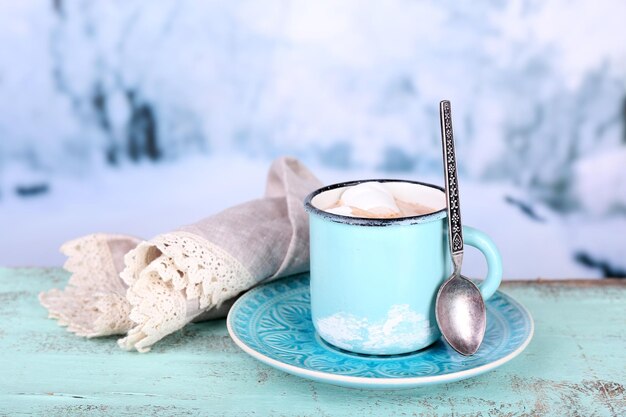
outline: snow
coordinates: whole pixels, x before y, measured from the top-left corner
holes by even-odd
[[[586,212],[595,217],[602,217],[617,212],[626,213],[626,148],[618,151],[602,152],[581,159],[574,165],[575,185],[575,192]]]
[[[69,165],[84,168],[89,157],[99,157],[111,146],[122,147],[136,108],[129,96],[155,113],[160,146],[167,158],[209,149],[218,152],[234,150],[270,158],[285,152],[322,162],[338,145],[345,155],[334,162],[376,168],[384,165],[390,151],[400,154],[425,174],[439,161],[437,102],[443,98],[452,99],[458,132],[467,140],[458,146],[469,173],[476,177],[505,177],[519,185],[539,187],[552,194],[557,182],[567,180],[573,157],[570,151],[578,142],[607,150],[621,146],[617,113],[625,94],[626,52],[620,43],[626,4],[616,0],[594,3],[560,0],[546,5],[520,1],[498,4],[467,4],[394,1],[301,2],[284,3],[278,0],[257,4],[243,1],[200,3],[194,1],[135,3],[119,3],[82,1],[58,3],[58,12],[48,3],[30,1],[0,5],[0,51],[13,58],[0,61],[0,134],[10,139],[2,141],[1,153],[56,172]],[[101,107],[93,104],[101,93]]]
[[[177,163],[124,167],[116,170],[104,169],[83,180],[58,178],[51,182],[49,193],[25,198],[7,194],[0,205],[0,229],[4,232],[0,244],[0,264],[10,266],[41,266],[62,265],[63,257],[56,251],[64,241],[93,232],[124,233],[144,238],[190,223],[230,206],[262,195],[269,161],[235,155],[202,157],[187,158]],[[517,208],[504,200],[507,195],[521,195],[520,191],[508,185],[475,183],[460,177],[463,222],[489,234],[499,246],[504,262],[505,278],[565,278],[599,277],[599,271],[585,268],[574,260],[575,249],[581,248],[578,240],[573,246],[569,238],[572,227],[545,208],[541,212],[545,222],[531,220]],[[312,164],[311,169],[326,184],[355,179],[390,177],[389,173],[369,170],[338,170]],[[480,277],[485,275],[484,259],[476,250],[468,247],[463,271],[469,276]],[[406,174],[393,177],[425,181],[441,185],[441,178]],[[597,233],[588,243],[596,251],[603,246]],[[602,222],[596,222],[596,229],[610,231]],[[615,251],[623,251],[623,243],[616,242]]]
[[[0,231],[0,265],[59,265],[63,258],[54,252],[63,240],[94,231],[124,232],[149,237],[260,194],[267,165],[276,155],[293,154],[315,168],[327,183],[345,179],[404,176],[440,182],[441,156],[437,107],[440,99],[452,100],[465,221],[490,233],[502,249],[507,277],[598,277],[603,267],[584,267],[580,254],[611,265],[612,270],[626,271],[626,205],[625,144],[626,50],[622,44],[626,4],[620,0],[481,3],[421,2],[364,0],[300,2],[193,1],[109,2],[88,0],[49,2],[29,0],[0,4]],[[466,264],[470,274],[484,274],[481,258],[470,250]],[[15,195],[17,186],[27,188],[25,198]]]

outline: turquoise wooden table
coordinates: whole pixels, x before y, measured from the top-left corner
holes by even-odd
[[[59,415],[138,416],[142,415],[293,416],[432,416],[436,415],[501,416],[571,416],[626,416],[626,280],[543,282],[507,282],[501,289],[516,298],[530,310],[535,320],[535,336],[527,350],[509,364],[478,377],[445,385],[402,391],[361,391],[316,383],[277,371],[249,357],[237,348],[228,336],[224,320],[191,325],[159,343],[147,354],[125,352],[118,348],[113,337],[89,340],[75,337],[46,317],[46,311],[38,304],[37,295],[42,290],[63,286],[69,275],[59,269],[0,269],[0,415]]]

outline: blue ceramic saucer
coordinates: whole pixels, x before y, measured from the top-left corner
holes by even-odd
[[[349,353],[329,345],[316,335],[311,319],[309,287],[309,274],[302,274],[297,276],[285,278],[256,288],[243,295],[230,310],[227,320],[228,331],[237,345],[253,357],[273,367],[301,377],[345,387],[375,389],[392,389],[409,388],[451,382],[472,377],[491,370],[509,361],[521,353],[531,340],[533,333],[533,320],[526,309],[510,297],[498,291],[486,303],[488,324],[484,340],[478,352],[470,357],[461,356],[440,340],[429,347],[413,353],[393,356],[372,356]]]

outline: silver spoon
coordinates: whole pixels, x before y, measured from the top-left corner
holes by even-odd
[[[464,248],[460,208],[456,160],[452,126],[450,102],[446,100],[440,103],[440,115],[444,165],[446,198],[448,210],[448,237],[454,268],[452,275],[443,283],[438,292],[436,300],[436,320],[443,336],[450,346],[463,355],[472,355],[477,351],[484,337],[486,326],[486,308],[480,291],[474,283],[460,274]]]

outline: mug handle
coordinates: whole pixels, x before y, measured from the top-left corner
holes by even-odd
[[[483,282],[478,285],[484,300],[486,300],[492,296],[500,285],[502,278],[502,260],[499,252],[492,239],[482,232],[469,226],[463,226],[464,243],[478,249],[486,258],[488,269],[487,275]]]

